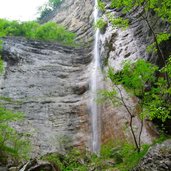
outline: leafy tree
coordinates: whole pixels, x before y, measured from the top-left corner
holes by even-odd
[[[171,88],[168,88],[166,80],[162,77],[156,77],[157,70],[162,76],[163,72],[167,72],[170,80],[171,78],[170,70],[171,66],[170,57],[167,62],[167,66],[158,71],[158,67],[144,60],[140,59],[134,62],[127,61],[124,65],[122,70],[118,72],[114,72],[111,67],[108,72],[108,77],[113,84],[113,90],[104,90],[100,93],[102,101],[106,99],[111,101],[115,105],[119,103],[124,106],[126,110],[130,117],[129,124],[130,128],[137,151],[139,152],[141,147],[141,135],[143,127],[143,121],[145,117],[151,120],[155,119],[159,119],[163,122],[171,118],[171,109],[170,104]],[[141,124],[140,131],[137,138],[136,136],[136,132],[133,127],[134,127],[133,122],[135,115],[132,111],[130,106],[128,106],[122,92],[120,85],[123,85],[126,90],[131,93],[139,97],[138,105],[140,106],[141,110],[140,114]]]
[[[100,29],[105,29],[103,28],[107,26],[107,22],[105,22],[102,18],[99,18],[95,24],[96,27]]]

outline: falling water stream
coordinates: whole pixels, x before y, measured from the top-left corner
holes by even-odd
[[[98,106],[96,102],[97,96],[97,92],[99,85],[98,87],[100,80],[100,63],[99,46],[99,37],[100,33],[99,29],[96,29],[95,35],[94,48],[94,61],[92,70],[91,81],[91,86],[92,98],[91,105],[92,123],[92,150],[94,153],[98,153],[100,149],[100,138],[99,123],[100,111]],[[99,0],[95,0],[94,13],[94,20],[95,24],[98,18],[98,14],[97,1]]]

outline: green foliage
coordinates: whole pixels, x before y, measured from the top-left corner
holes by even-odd
[[[63,163],[60,161],[63,160],[63,156],[59,154],[57,154],[53,153],[55,154],[50,154],[42,157],[41,159],[44,160],[46,160],[54,164],[60,168],[62,171],[64,168]]]
[[[162,77],[157,78],[156,79],[155,74],[159,69],[158,67],[144,60],[141,59],[133,63],[129,61],[124,64],[122,71],[116,73],[115,74],[111,68],[109,69],[108,76],[113,83],[116,84],[121,84],[128,90],[132,91],[136,96],[140,97],[140,105],[143,109],[143,112],[141,113],[143,118],[146,117],[152,120],[153,119],[158,119],[164,122],[169,118],[171,117],[171,109],[170,104],[171,88],[167,86],[167,81]],[[160,75],[164,75],[165,72],[167,72],[169,76],[169,79],[171,79],[171,69],[170,71],[171,65],[171,59],[169,58],[166,66],[160,71]],[[115,96],[115,101],[117,100],[116,97],[116,91],[109,91],[102,95],[109,99],[110,98],[114,98]],[[148,90],[145,89],[148,88]]]
[[[120,151],[118,148],[118,152],[123,158],[122,157],[123,162],[118,164],[117,165],[116,167],[121,171],[127,171],[133,169],[139,162],[147,152],[149,148],[149,145],[144,144],[143,146],[142,144],[141,150],[138,154],[137,152],[136,154],[134,146],[131,144],[125,143],[121,146],[120,147]]]
[[[165,41],[169,40],[169,39],[171,35],[171,34],[167,33],[159,33],[161,34],[157,34],[157,40],[158,44],[159,44]]]
[[[168,22],[171,22],[171,11],[170,13],[171,2],[167,0],[147,0],[149,1],[143,0],[111,0],[111,7],[114,8],[122,8],[122,10],[124,13],[132,11],[134,9],[139,6],[139,7],[143,7],[146,11],[153,10],[154,10],[159,17]]]
[[[70,32],[67,32],[63,26],[60,26],[55,23],[51,22],[48,22],[37,29],[36,32],[35,36],[37,39],[44,40],[56,41],[63,42],[65,44],[72,44],[73,42],[73,40],[75,36],[75,34]]]
[[[125,13],[130,11],[133,7],[138,5],[136,0],[135,1],[133,0],[111,0],[111,8],[119,8],[117,9],[122,8],[122,11]],[[143,2],[141,1],[143,0],[139,0],[139,3]]]
[[[134,62],[126,61],[121,72],[117,74],[111,75],[109,78],[115,79],[119,82],[117,83],[123,84],[126,88],[133,89],[136,96],[140,95],[141,96],[144,92],[144,87],[147,82],[153,82],[155,81],[155,77],[154,73],[158,70],[158,67],[142,59],[137,60],[139,61],[132,63]]]
[[[61,170],[70,171],[82,171],[97,170],[101,171],[106,170],[113,170],[118,169],[121,171],[126,171],[133,168],[146,153],[149,147],[148,145],[144,145],[141,152],[135,154],[135,149],[133,145],[119,141],[114,143],[111,141],[101,146],[102,147],[100,153],[100,155],[98,156],[87,151],[83,151],[75,148],[73,149],[69,152],[64,155],[58,154],[52,154],[45,156],[41,159],[46,160],[47,160],[52,163],[59,167]]]
[[[105,4],[106,3],[102,2],[102,0],[98,0],[98,7],[103,13],[105,10]]]
[[[42,157],[43,160],[46,160],[54,164],[60,168],[62,170],[71,171],[75,170],[73,171],[87,171],[88,169],[88,165],[85,165],[88,164],[89,160],[89,158],[88,161],[85,161],[86,163],[87,164],[81,162],[86,158],[88,158],[86,154],[85,151],[80,151],[79,149],[73,148],[71,151],[64,155],[58,154],[52,154]]]
[[[4,159],[9,158],[16,161],[16,162],[20,160],[28,159],[28,153],[30,149],[30,147],[29,143],[24,136],[19,134],[15,129],[10,126],[11,121],[12,122],[15,122],[20,120],[23,119],[23,115],[20,113],[15,113],[11,111],[4,108],[5,107],[0,107],[0,161],[4,162]]]
[[[163,58],[164,61],[164,57],[160,48],[159,44],[164,41],[168,40],[170,36],[170,29],[163,29],[163,32],[159,33],[155,33],[155,24],[158,22],[152,22],[150,21],[148,16],[150,16],[151,12],[155,13],[155,18],[156,18],[161,21],[162,19],[163,21],[163,23],[170,23],[171,21],[171,2],[167,0],[142,0],[111,0],[110,8],[120,9],[123,14],[129,13],[130,14],[138,8],[143,9],[144,13],[143,12],[141,16],[139,16],[140,20],[144,20],[146,22],[149,29],[152,33],[152,35],[154,39],[154,43],[153,43],[147,47],[147,52],[157,52],[157,54],[158,56]],[[115,19],[115,16],[112,16],[110,13],[111,17],[108,17],[110,22],[116,27],[123,27],[123,21],[126,22],[124,24],[127,28],[128,21],[125,21],[123,20],[126,20],[126,17]]]
[[[129,23],[128,19],[124,19],[120,17],[116,17],[111,14],[108,14],[107,16],[109,21],[115,29],[115,27],[117,27],[125,29],[128,27]]]
[[[166,71],[170,79],[171,77],[171,55],[167,60],[166,65],[167,66],[165,66],[161,69],[161,73],[166,73]],[[169,87],[168,92],[170,95],[171,93],[170,91],[171,91]]]
[[[27,38],[34,39],[38,38],[36,34],[38,33],[36,33],[38,28],[40,28],[40,26],[37,22],[33,21],[27,21],[29,22],[25,22],[21,23],[19,28],[21,31],[21,35],[19,36],[23,36]],[[15,34],[14,36],[16,36]]]
[[[105,22],[103,18],[99,18],[95,24],[96,27],[100,29],[104,29],[107,25],[107,24],[106,20]]]
[[[52,22],[44,23],[46,24],[41,25],[34,21],[24,22],[23,23],[15,21],[9,21],[4,19],[0,19],[0,35],[5,36],[23,36],[27,38],[40,40],[49,41],[55,41],[59,42],[63,44],[69,45],[73,45],[74,43],[75,34],[66,30],[65,27],[62,26]]]
[[[157,52],[156,45],[157,47],[156,43],[160,44],[165,41],[169,40],[170,36],[171,36],[170,33],[159,33],[157,34],[156,35],[156,42],[153,43],[148,46],[147,47],[147,52]]]

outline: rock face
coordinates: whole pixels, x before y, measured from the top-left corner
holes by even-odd
[[[131,171],[171,171],[171,140],[168,140],[162,143],[163,144],[158,144],[151,148],[150,149],[147,154],[140,162],[138,166],[134,169]]]
[[[121,13],[109,8],[102,16],[106,21],[108,23],[106,28],[104,32],[100,35],[101,53],[101,58],[103,70],[106,71],[109,65],[116,70],[114,71],[121,70],[123,62],[127,60],[134,61],[141,58],[152,61],[154,64],[159,62],[154,54],[147,54],[146,48],[153,40],[151,33],[149,29],[146,25],[145,21],[140,20],[139,16],[142,11],[139,9],[135,10],[132,14],[127,16],[130,20],[130,24],[128,28],[124,29],[113,27],[111,23],[109,23],[107,19],[106,14],[110,14],[114,16],[119,16]],[[111,138],[116,139],[120,138],[122,139],[126,138],[131,140],[133,138],[130,134],[129,121],[129,116],[127,112],[123,106],[115,107],[108,103],[103,107],[102,118],[102,142],[107,141]],[[147,143],[152,142],[153,137],[157,136],[157,132],[151,126],[151,122],[145,122],[144,128],[142,134],[141,141]],[[125,98],[126,103],[130,108],[133,113],[138,115],[139,111],[139,107],[137,105],[138,99],[129,96],[122,88],[122,93]],[[140,132],[141,123],[138,117],[135,117],[133,125],[134,125],[136,133]],[[104,87],[108,89],[112,87],[111,83],[105,82]],[[151,20],[154,21],[154,16],[151,16]],[[156,25],[159,27],[159,23]]]
[[[63,1],[59,8],[55,9],[51,15],[46,18],[44,18],[44,22],[47,21],[53,21],[61,24],[65,26],[70,30],[77,33],[77,39],[81,42],[92,42],[93,40],[93,29],[92,24],[94,19],[92,13],[93,15],[94,0],[63,0]]]
[[[87,104],[87,100],[88,96],[87,91],[89,89],[88,82],[88,73],[87,66],[91,60],[91,56],[87,49],[81,49],[71,48],[51,43],[46,43],[35,41],[29,41],[24,39],[8,38],[4,40],[3,50],[3,57],[6,62],[6,66],[4,75],[1,79],[1,84],[0,88],[2,97],[3,96],[9,97],[19,102],[12,104],[7,104],[7,106],[17,111],[22,111],[26,116],[26,120],[22,123],[18,123],[17,127],[19,131],[25,131],[31,134],[31,138],[33,139],[34,155],[38,155],[39,152],[44,153],[57,150],[61,150],[70,145],[71,141],[73,141],[72,145],[79,146],[87,146],[89,138],[89,123],[87,122],[89,115]]]
[[[90,100],[89,82],[93,63],[93,53],[92,51],[93,47],[89,48],[75,48],[62,46],[58,44],[35,41],[13,38],[4,39],[4,51],[3,57],[6,62],[5,72],[1,79],[0,85],[1,95],[17,100],[19,102],[13,104],[9,103],[6,106],[14,110],[25,112],[26,119],[23,123],[19,123],[15,126],[20,132],[25,131],[31,134],[31,138],[34,148],[34,156],[51,152],[64,150],[71,145],[89,148],[91,140],[91,118],[88,104]],[[133,23],[129,29],[125,30],[118,29],[114,29],[109,24],[105,32],[101,37],[101,56],[103,62],[107,58],[112,67],[119,69],[122,59],[129,59],[135,60],[140,56],[146,58],[145,48],[146,42],[140,41],[143,36],[142,26],[137,23]],[[84,42],[91,45],[93,40],[93,11],[94,1],[90,0],[65,0],[50,19],[66,26],[71,30],[77,33],[77,40]],[[108,103],[102,106],[101,121],[101,138],[103,143],[111,139],[132,139],[128,124],[129,115],[122,106],[115,108]],[[151,129],[146,123],[142,135],[142,142],[151,142]],[[132,110],[138,113],[136,109],[137,105],[137,99],[130,97],[123,91],[127,103],[132,106]],[[134,122],[137,130],[139,129],[140,122],[137,116]],[[104,87],[110,87],[108,83],[104,83]],[[103,65],[105,71],[107,67]]]

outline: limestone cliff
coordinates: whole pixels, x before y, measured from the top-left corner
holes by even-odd
[[[5,105],[16,111],[20,111],[24,113],[26,117],[25,121],[20,123],[16,126],[19,131],[25,131],[30,134],[33,143],[34,155],[38,155],[39,152],[44,153],[66,148],[73,141],[72,145],[80,146],[87,146],[89,135],[89,127],[88,122],[89,114],[86,102],[88,98],[87,88],[88,90],[88,81],[87,66],[91,60],[91,55],[87,49],[65,47],[54,43],[45,43],[36,41],[32,41],[18,38],[8,38],[4,40],[3,49],[3,58],[6,62],[6,66],[4,75],[1,79],[1,96],[9,97],[19,102],[17,103]]]
[[[147,29],[144,30],[144,22],[132,22],[128,29],[124,30],[118,28],[114,28],[108,23],[107,27],[104,33],[100,34],[100,45],[99,49],[101,54],[101,61],[103,70],[106,70],[105,61],[108,61],[108,65],[109,64],[116,69],[121,68],[121,63],[126,59],[136,60],[140,57],[147,59],[148,55],[146,52],[146,48],[147,44],[151,43],[151,38],[152,37],[148,36],[149,30]],[[79,40],[83,39],[86,43],[92,40],[93,36],[93,19],[92,17],[94,1],[86,0],[88,1],[73,1],[64,1],[60,9],[57,9],[57,14],[52,16],[51,20],[61,23],[65,25],[77,33]],[[122,106],[115,108],[109,104],[104,104],[106,105],[102,105],[101,119],[101,129],[100,131],[102,142],[106,142],[110,139],[115,139],[122,138],[131,139],[131,135],[129,131],[128,125],[129,117],[125,110]],[[153,133],[153,137],[156,133],[151,128],[151,123],[147,122],[142,135],[142,142],[151,142],[151,136]],[[135,98],[129,98],[124,91],[124,93],[126,98],[128,98],[128,105],[132,107],[136,114],[137,113],[136,109],[137,99]],[[135,120],[135,126],[137,130],[140,126],[140,122],[137,117]],[[138,19],[140,11],[135,11],[133,17]],[[116,13],[116,11],[108,9],[106,13]],[[110,86],[105,81],[102,86],[106,87]],[[105,18],[105,13],[101,15]],[[92,48],[92,57],[93,55],[93,46]],[[69,17],[63,17],[67,15]],[[90,69],[91,71],[91,64]]]
[[[18,101],[18,103],[12,104],[7,104],[6,106],[16,111],[21,111],[25,113],[26,119],[23,123],[17,123],[16,128],[20,131],[24,131],[28,132],[33,143],[34,155],[37,155],[67,148],[71,145],[76,146],[81,146],[86,148],[90,148],[91,140],[91,125],[89,108],[90,94],[89,87],[93,58],[92,44],[93,36],[93,11],[94,1],[90,0],[65,0],[50,19],[66,26],[77,34],[77,40],[88,43],[90,42],[90,48],[81,47],[77,48],[63,46],[59,44],[27,40],[19,38],[8,38],[4,39],[3,52],[3,57],[6,63],[5,74],[1,77],[0,92],[2,96],[9,97]],[[144,33],[139,23],[133,23],[130,28],[124,31],[119,29],[113,29],[109,24],[106,30],[105,34],[101,35],[101,52],[102,60],[107,57],[109,62],[113,67],[118,68],[123,58],[135,59],[140,56],[146,58],[145,48],[146,42],[140,39]],[[128,127],[128,116],[123,107],[118,107],[114,108],[109,104],[102,105],[101,122],[101,138],[103,143],[110,139],[116,139],[120,138],[125,139],[131,139],[131,134]],[[147,125],[143,131],[143,142],[151,142],[151,128]],[[136,109],[137,99],[131,98],[124,92],[126,98],[129,105],[133,106],[133,110],[137,113]],[[140,122],[137,116],[135,120],[136,130],[139,126]],[[103,86],[109,86],[106,82]]]

